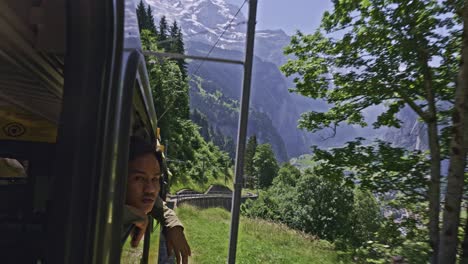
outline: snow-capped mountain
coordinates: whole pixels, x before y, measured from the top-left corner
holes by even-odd
[[[152,7],[154,17],[158,19],[164,15],[170,21],[176,21],[181,26],[185,41],[195,41],[210,44],[214,44],[220,35],[225,31],[218,44],[217,47],[225,49],[242,49],[244,46],[246,26],[246,19],[242,12],[237,13],[240,7],[228,3],[223,0],[145,0],[146,3]]]
[[[165,15],[170,22],[175,21],[181,26],[185,41],[190,45],[190,42],[197,42],[212,45],[218,41],[216,47],[222,49],[243,51],[245,46],[247,19],[243,13],[247,11],[247,4],[239,11],[240,7],[229,3],[225,0],[143,0],[152,8],[154,17],[158,19]],[[255,54],[264,60],[272,62],[279,66],[287,60],[281,49],[289,43],[290,37],[281,29],[275,30],[257,30],[256,37]]]

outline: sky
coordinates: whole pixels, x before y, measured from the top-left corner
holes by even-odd
[[[257,29],[283,29],[287,34],[292,35],[298,29],[305,33],[313,33],[318,26],[320,22],[323,12],[332,8],[332,4],[330,0],[258,0],[257,15]],[[245,0],[228,0],[226,1],[240,6]],[[247,17],[248,8],[246,3],[243,9],[244,15]]]

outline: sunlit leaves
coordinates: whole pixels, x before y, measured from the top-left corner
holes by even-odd
[[[258,180],[258,186],[261,188],[265,188],[269,187],[272,183],[278,172],[279,167],[276,160],[275,156],[270,144],[260,144],[256,148],[255,154],[253,158],[253,165],[255,173],[257,174],[256,177]]]
[[[413,152],[405,150],[401,148],[392,147],[389,143],[378,141],[375,144],[367,145],[362,144],[362,138],[348,143],[343,147],[329,150],[314,148],[314,160],[321,165],[314,171],[323,175],[330,175],[329,171],[334,171],[337,175],[331,175],[332,177],[343,178],[351,182],[356,183],[362,188],[367,189],[376,194],[384,194],[391,191],[401,192],[404,196],[401,199],[408,202],[420,202],[425,200],[425,194],[428,184],[427,176],[429,173],[429,166],[428,161],[424,155],[418,152]]]
[[[438,101],[450,106],[454,91],[454,79],[456,75],[460,41],[459,24],[454,23],[453,9],[448,9],[438,1],[432,0],[350,0],[334,1],[334,11],[324,13],[321,26],[314,34],[306,35],[299,32],[293,37],[290,45],[284,49],[286,54],[294,55],[296,59],[288,61],[281,69],[287,76],[294,76],[295,87],[291,90],[305,96],[324,100],[330,104],[329,112],[304,114],[299,126],[312,131],[333,126],[342,122],[365,125],[361,112],[368,107],[390,101],[394,102],[374,123],[374,127],[387,126],[398,126],[399,122],[395,116],[404,104],[410,104],[417,108],[419,114],[429,110],[426,102],[430,97],[426,86],[429,81]]]
[[[189,118],[189,103],[188,84],[177,62],[152,56],[147,56],[146,61],[147,69],[155,107],[158,120],[158,126],[161,130],[162,144],[166,145],[166,155],[169,167],[173,176],[171,180],[173,184],[185,185],[194,188],[201,186],[208,185],[208,182],[228,176],[228,168],[231,162],[227,154],[222,152],[211,142],[206,142],[200,134],[198,126],[191,122]],[[141,32],[141,40],[143,49],[155,51],[160,50],[156,43],[156,38],[153,32],[143,29]]]

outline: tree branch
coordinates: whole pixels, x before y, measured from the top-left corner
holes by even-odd
[[[400,89],[398,89],[397,92],[405,102],[406,103],[426,122],[430,121],[429,120],[429,118],[426,112],[421,109],[415,102]]]

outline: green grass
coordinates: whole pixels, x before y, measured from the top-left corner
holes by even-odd
[[[250,219],[241,217],[241,221],[239,229],[239,234],[236,263],[301,263],[314,264],[343,263],[338,260],[338,254],[329,242],[317,240],[312,237],[290,229],[283,225],[273,223],[257,219]],[[230,221],[230,213],[220,208],[201,210],[188,206],[184,206],[176,209],[178,216],[184,224],[185,228],[185,232],[192,249],[192,254],[191,263],[226,263],[228,248]]]

